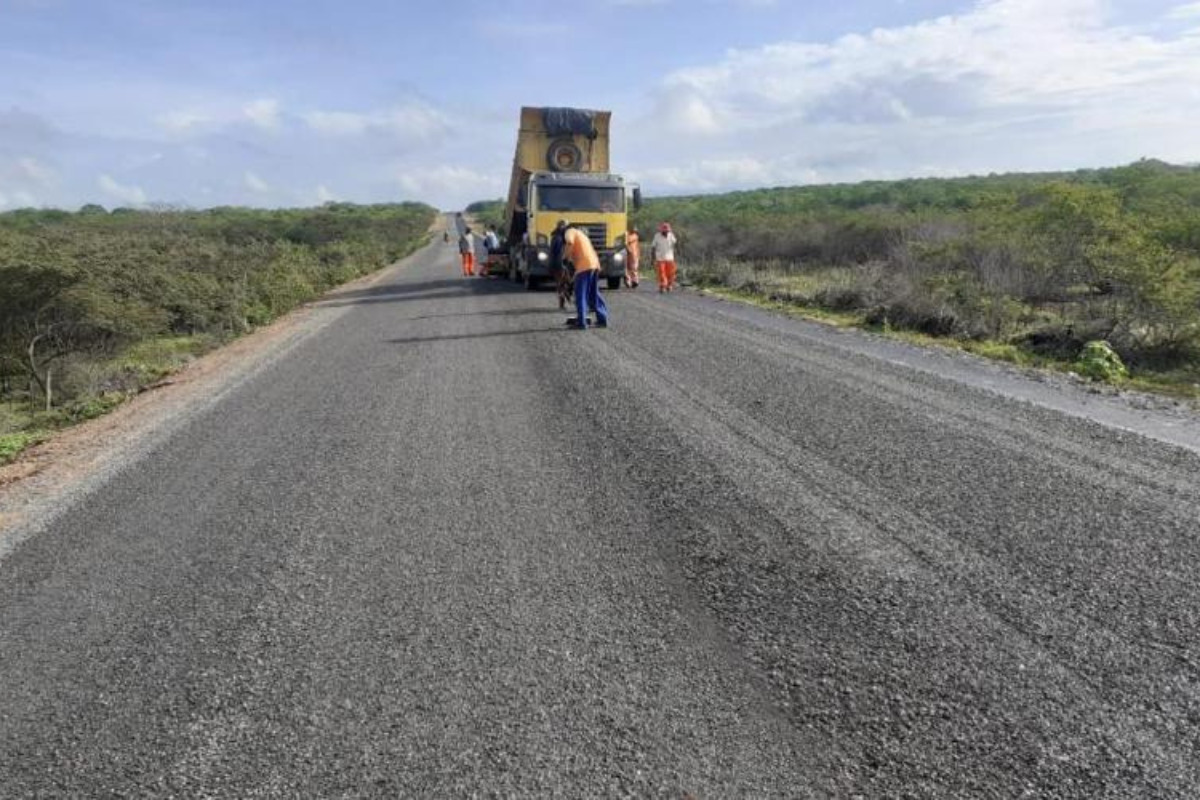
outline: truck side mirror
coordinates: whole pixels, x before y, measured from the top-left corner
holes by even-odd
[[[633,189],[633,205],[635,210],[640,210],[642,207],[642,194],[640,186],[635,186]]]

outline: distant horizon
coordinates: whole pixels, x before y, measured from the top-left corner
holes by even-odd
[[[1027,171],[1019,170],[985,173],[966,173],[959,175],[913,175],[882,179],[867,178],[862,180],[752,186],[733,189],[690,192],[678,192],[646,195],[650,199],[660,199],[717,196],[734,193],[842,186],[854,186],[873,183],[897,183],[909,181],[952,181],[1020,176],[1069,175],[1079,173],[1100,172],[1129,168],[1145,163],[1158,164],[1175,169],[1200,169],[1200,162],[1175,163],[1154,157],[1141,157],[1134,161],[1121,164]],[[456,208],[440,207],[418,198],[413,198],[359,202],[347,200],[332,200],[310,205],[276,206],[255,206],[239,204],[220,204],[209,206],[200,206],[177,202],[149,201],[138,206],[120,205],[106,205],[101,202],[85,202],[73,208],[57,206],[31,206],[0,209],[0,216],[23,212],[53,211],[74,214],[91,205],[103,208],[106,214],[116,211],[131,212],[201,212],[229,208],[267,211],[306,210],[338,205],[359,206],[381,206],[411,203],[425,204],[443,214],[465,211],[468,206],[475,203],[505,202],[503,197],[478,197]]]

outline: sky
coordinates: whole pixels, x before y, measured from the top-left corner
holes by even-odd
[[[0,0],[0,210],[18,207],[185,205],[309,206],[331,201],[376,202],[419,200],[447,210],[505,194],[521,105],[575,106],[613,111],[612,166],[654,196],[769,186],[1111,166],[1150,156],[1177,163],[1200,162],[1200,2],[1188,0],[522,0]]]

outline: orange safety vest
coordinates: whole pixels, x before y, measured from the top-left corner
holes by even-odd
[[[564,238],[566,257],[572,264],[576,273],[600,269],[600,263],[599,258],[593,246],[587,236],[576,228],[571,228],[566,231]]]

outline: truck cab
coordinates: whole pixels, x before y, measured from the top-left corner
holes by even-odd
[[[557,222],[563,218],[586,233],[600,257],[602,274],[610,288],[617,288],[623,276],[628,255],[625,246],[628,200],[626,183],[620,176],[590,173],[535,172],[531,175],[526,190],[524,225],[519,225],[522,245],[518,257],[518,266],[528,285],[551,275],[550,240]]]

